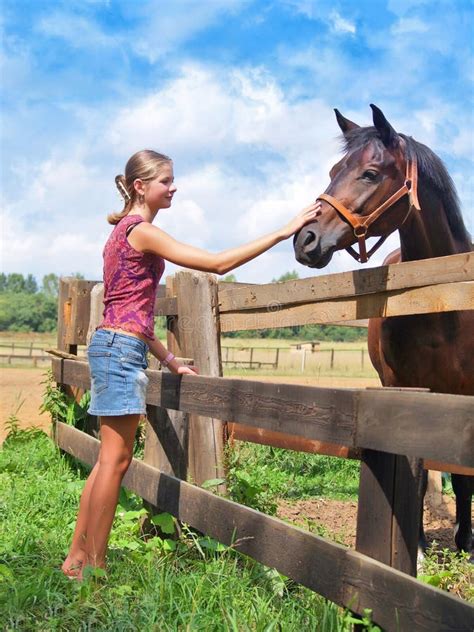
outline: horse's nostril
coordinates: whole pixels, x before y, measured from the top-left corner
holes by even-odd
[[[304,240],[303,247],[304,247],[308,245],[315,240],[315,233],[309,230],[308,230]]]

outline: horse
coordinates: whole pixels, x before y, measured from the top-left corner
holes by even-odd
[[[293,245],[297,262],[313,268],[324,268],[336,250],[346,249],[358,262],[365,263],[390,233],[399,230],[400,248],[385,259],[384,264],[418,260],[472,251],[471,238],[464,224],[454,184],[441,160],[431,149],[408,136],[397,133],[380,109],[372,103],[373,126],[361,127],[343,116],[335,109],[337,122],[343,134],[344,156],[330,171],[330,185],[319,197],[322,206],[317,219],[302,228],[294,237]],[[369,355],[384,387],[422,387],[438,393],[474,395],[474,310],[369,319],[368,344]],[[471,505],[474,488],[474,476],[452,475],[452,484],[456,499],[455,543],[458,549],[472,553],[473,543]],[[370,236],[380,238],[369,251],[365,239]],[[419,544],[426,549],[422,519]],[[424,472],[423,495],[426,490],[427,476]],[[357,241],[359,252],[352,247]]]

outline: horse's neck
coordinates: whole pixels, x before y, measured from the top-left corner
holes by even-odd
[[[445,256],[471,250],[471,243],[466,239],[459,240],[454,237],[441,199],[428,190],[420,189],[419,194],[421,207],[421,211],[412,210],[410,216],[405,223],[399,230],[401,247],[401,260],[406,261]]]

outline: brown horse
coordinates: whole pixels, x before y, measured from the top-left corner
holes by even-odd
[[[471,240],[463,222],[454,185],[441,160],[427,147],[404,135],[397,133],[376,106],[372,105],[374,127],[361,127],[345,118],[336,110],[336,118],[344,136],[345,156],[330,170],[331,181],[325,193],[321,195],[322,209],[316,221],[305,226],[294,238],[295,259],[306,266],[320,268],[326,266],[336,250],[347,249],[357,260],[365,262],[375,249],[367,252],[365,237],[380,236],[382,240],[393,231],[399,230],[401,248],[386,259],[385,263],[417,260],[471,251]],[[384,386],[425,387],[434,392],[474,395],[474,311],[457,311],[445,313],[370,319],[368,332],[369,354]],[[471,501],[474,488],[474,476],[451,475],[456,499],[456,522],[455,541],[458,549],[472,551]],[[359,254],[351,247],[357,241],[359,245]]]

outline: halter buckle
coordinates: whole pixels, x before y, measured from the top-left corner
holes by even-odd
[[[367,233],[368,229],[368,227],[364,225],[360,225],[354,227],[353,231],[356,238],[365,237]]]

